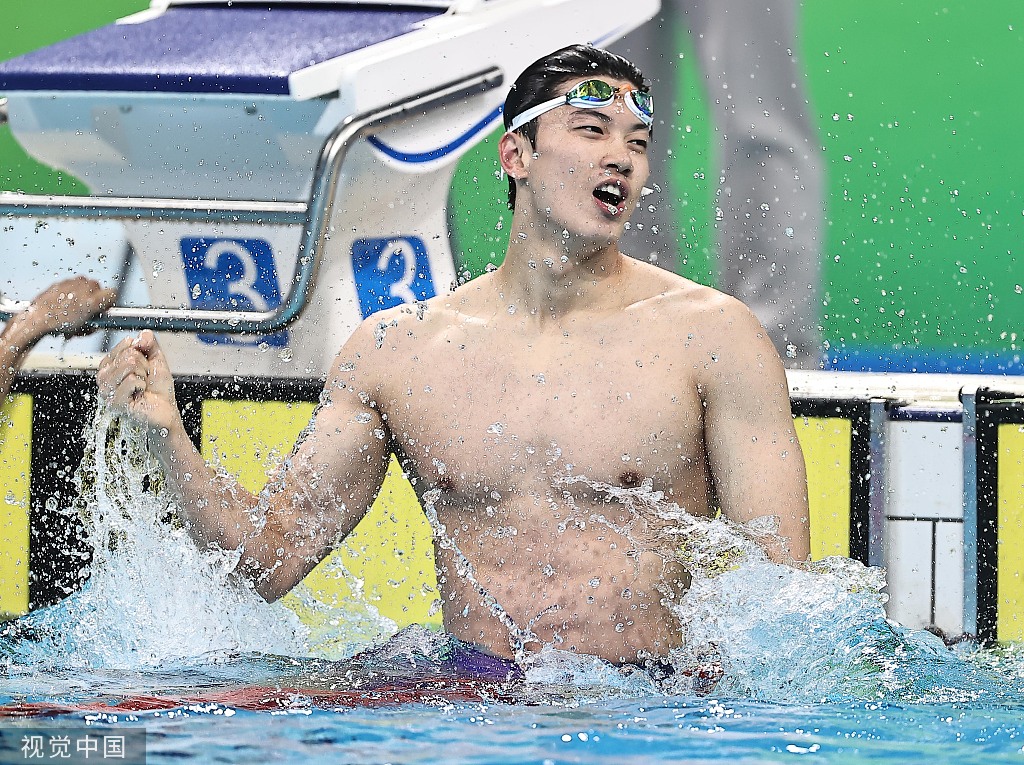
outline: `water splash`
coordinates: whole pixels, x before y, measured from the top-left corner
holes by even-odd
[[[437,547],[453,553],[456,567],[456,574],[473,584],[481,598],[481,602],[500,622],[509,632],[511,646],[518,662],[524,661],[526,656],[526,646],[532,644],[541,645],[542,643],[532,631],[533,624],[547,613],[547,609],[534,617],[526,627],[519,626],[497,599],[482,586],[476,577],[475,568],[448,533],[445,526],[439,519],[435,505],[441,494],[439,490],[430,490],[423,495],[423,507]]]
[[[38,610],[4,628],[0,636],[0,665],[11,671],[56,667],[97,669],[153,667],[177,660],[234,653],[263,653],[303,657],[316,650],[323,655],[351,654],[364,644],[367,632],[378,638],[382,623],[370,604],[341,603],[345,616],[339,619],[338,608],[317,601],[308,590],[300,590],[295,599],[311,628],[281,603],[268,604],[233,573],[239,553],[213,547],[199,549],[176,514],[173,496],[167,488],[160,466],[148,451],[145,434],[138,427],[101,409],[87,434],[87,450],[75,478],[78,495],[69,512],[80,516],[93,560],[82,588],[57,605]]]
[[[424,505],[438,546],[455,554],[458,574],[475,583],[483,601],[507,627],[523,674],[522,699],[575,705],[592,699],[661,693],[730,696],[794,703],[826,701],[935,702],[958,703],[1019,698],[1024,690],[1024,663],[1019,652],[951,651],[935,636],[901,627],[885,619],[884,572],[838,557],[804,567],[780,566],[768,560],[761,546],[776,534],[771,518],[740,525],[721,518],[694,517],[653,490],[650,482],[629,489],[569,475],[558,480],[565,486],[581,482],[630,512],[629,522],[615,526],[597,510],[573,508],[574,512],[622,533],[641,549],[662,550],[692,573],[692,586],[683,594],[666,593],[680,622],[682,645],[669,656],[671,671],[653,672],[543,646],[537,652],[533,624],[519,626],[475,579],[474,569],[439,521],[434,506],[438,494],[427,492]],[[297,599],[302,620],[284,606],[267,604],[233,575],[237,553],[196,547],[177,518],[158,465],[150,457],[142,432],[100,411],[90,433],[90,444],[76,479],[80,494],[72,510],[84,520],[93,556],[90,579],[81,590],[59,604],[24,617],[0,633],[0,673],[68,668],[92,673],[112,668],[143,669],[190,661],[215,662],[240,653],[346,657],[394,630],[358,597],[358,584],[342,569],[336,572],[356,589],[355,597],[327,605],[300,588]],[[452,637],[416,633],[371,659],[402,663],[408,655],[432,657],[443,663],[452,650]]]
[[[941,640],[928,632],[908,629],[887,619],[884,570],[835,556],[807,565],[779,565],[769,560],[763,549],[780,544],[776,519],[769,516],[741,525],[722,518],[695,517],[653,490],[650,481],[638,488],[624,488],[569,475],[559,480],[565,485],[581,482],[631,511],[629,524],[614,527],[602,514],[592,513],[590,519],[613,528],[647,550],[665,550],[691,573],[691,587],[670,604],[680,623],[684,643],[670,655],[675,672],[659,684],[662,692],[693,693],[695,678],[707,677],[718,664],[721,677],[713,687],[714,694],[780,702],[858,701],[911,702],[968,702],[980,699],[1019,698],[1024,684],[1004,668],[1021,664],[1005,661],[998,671],[972,655],[950,650]]]

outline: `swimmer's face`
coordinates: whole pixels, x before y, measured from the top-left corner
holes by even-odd
[[[556,108],[538,117],[536,144],[526,150],[522,159],[526,186],[521,184],[517,193],[525,204],[529,200],[539,217],[549,225],[573,235],[602,242],[616,241],[621,235],[625,224],[638,202],[649,173],[647,152],[650,140],[649,128],[626,106],[621,96],[607,106],[599,108],[582,108],[569,105]],[[601,77],[610,84],[625,89],[633,87],[630,81]],[[567,89],[578,81],[578,75],[559,86]]]

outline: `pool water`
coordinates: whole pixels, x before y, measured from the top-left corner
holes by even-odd
[[[0,763],[24,761],[20,737],[33,728],[146,729],[148,762],[566,763],[795,761],[899,763],[926,760],[965,763],[1024,762],[1024,652],[1013,646],[983,649],[966,642],[949,648],[928,632],[910,630],[885,619],[884,573],[838,557],[799,570],[767,562],[755,541],[771,527],[691,518],[650,492],[592,485],[639,512],[657,512],[686,541],[694,584],[676,605],[685,645],[671,656],[674,673],[650,673],[549,647],[522,660],[515,677],[455,678],[449,658],[461,648],[449,637],[419,627],[400,631],[363,601],[322,604],[301,590],[296,599],[306,619],[280,604],[268,604],[232,578],[232,554],[198,549],[174,520],[139,435],[99,416],[95,438],[79,473],[80,498],[72,511],[84,517],[94,555],[88,583],[62,603],[30,614],[0,631]]]
[[[1021,762],[1024,741],[1024,709],[1018,702],[900,703],[866,701],[838,703],[769,703],[740,698],[649,695],[625,698],[613,693],[610,698],[574,702],[561,699],[520,704],[485,702],[403,704],[376,708],[313,709],[298,698],[289,709],[275,713],[238,710],[222,704],[185,704],[174,709],[135,714],[90,712],[47,719],[46,727],[91,725],[100,730],[142,725],[147,731],[148,762],[298,763],[317,762],[389,763],[463,763],[784,762],[801,756],[819,762],[872,763],[936,762],[979,763]],[[105,692],[169,691],[178,685],[191,688],[205,674],[200,666],[193,670],[78,677],[77,681]],[[16,749],[20,732],[36,720],[4,720],[0,726],[0,748]],[[246,676],[252,669],[247,659],[239,659],[218,667],[218,675]],[[39,696],[50,695],[41,681],[35,689]]]

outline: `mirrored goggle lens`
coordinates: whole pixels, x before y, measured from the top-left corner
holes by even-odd
[[[611,85],[601,80],[594,79],[580,83],[566,94],[566,100],[570,105],[587,108],[604,107],[612,103],[618,90]],[[649,125],[653,120],[653,100],[650,92],[632,89],[624,93],[624,98],[630,98],[632,111]]]
[[[635,90],[629,92],[629,96],[639,111],[649,119],[653,119],[653,100],[651,94],[645,91]]]
[[[595,79],[582,82],[569,91],[566,96],[567,100],[570,104],[581,106],[603,106],[611,104],[615,95],[615,89],[605,81]]]

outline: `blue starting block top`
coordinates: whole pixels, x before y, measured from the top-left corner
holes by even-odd
[[[112,24],[0,64],[0,92],[27,91],[86,91],[268,94],[289,94],[289,74],[415,30],[418,24],[442,12],[423,8],[311,5],[299,6],[238,6],[230,7],[171,7],[160,15],[141,23]]]

